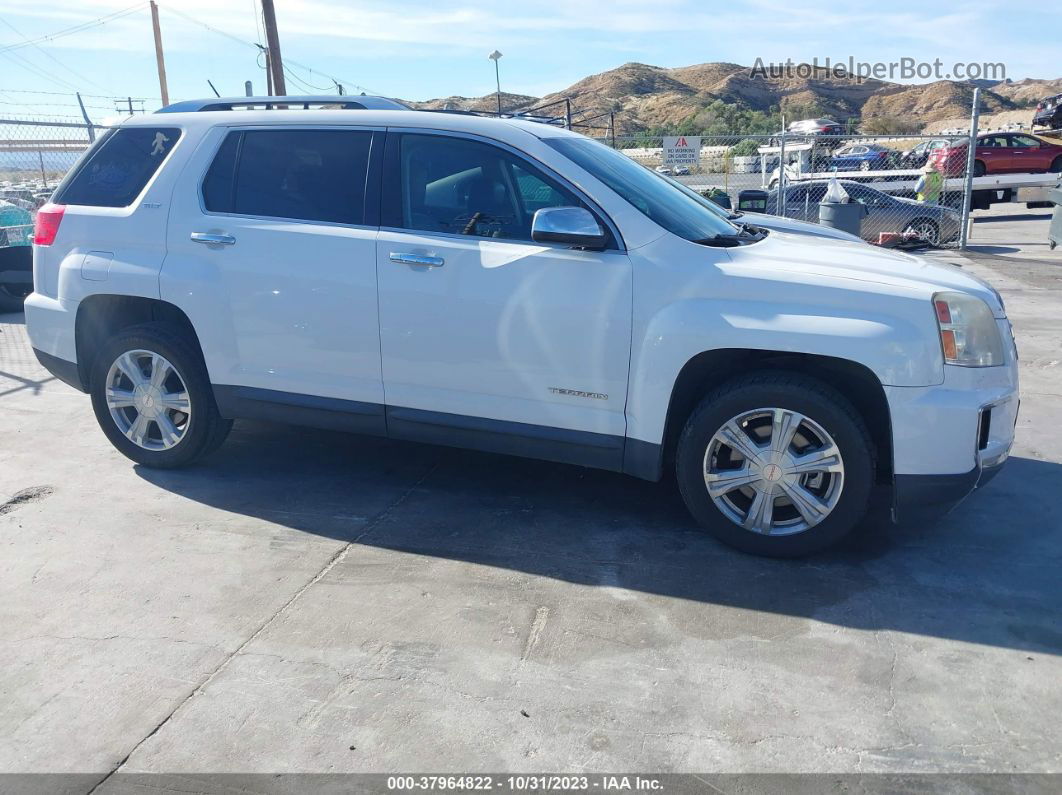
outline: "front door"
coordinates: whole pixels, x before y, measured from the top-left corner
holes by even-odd
[[[1015,134],[1009,136],[1009,148],[1011,159],[1011,170],[1020,173],[1032,173],[1048,170],[1051,159],[1049,151],[1041,147],[1040,141],[1033,137],[1026,135]]]
[[[389,133],[383,172],[383,224],[377,246],[382,363],[389,434],[611,467],[622,454],[631,329],[632,276],[630,259],[614,243],[602,252],[531,241],[531,224],[535,210],[555,206],[585,206],[604,219],[571,188],[519,155],[493,143],[451,134]]]

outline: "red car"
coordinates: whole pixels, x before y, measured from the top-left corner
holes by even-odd
[[[978,136],[975,153],[974,176],[983,176],[987,174],[1045,172],[1062,173],[1062,147],[1028,134],[1016,133],[986,133]],[[958,142],[931,152],[928,162],[933,163],[939,172],[947,176],[959,176],[965,173],[967,156],[967,143]]]

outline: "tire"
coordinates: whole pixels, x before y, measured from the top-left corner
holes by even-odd
[[[866,426],[852,405],[838,391],[812,378],[786,371],[760,371],[729,381],[707,394],[690,416],[679,438],[676,454],[676,475],[682,497],[695,520],[721,542],[747,553],[780,558],[805,556],[829,547],[851,532],[865,515],[873,481],[875,454]],[[730,428],[746,429],[744,441],[752,441],[749,431],[774,437],[772,419],[781,416],[797,423],[792,442],[763,467],[754,466],[747,455],[734,470],[735,449],[717,442],[729,423],[750,417],[743,424],[732,424]],[[775,496],[763,499],[772,509],[767,533],[745,528],[740,521],[752,522],[756,501],[753,497],[766,489],[743,486],[713,499],[707,485],[709,478],[736,474],[743,468],[759,477],[755,485],[768,487]],[[803,475],[786,473],[785,467],[804,454],[834,451],[825,461],[837,471]],[[808,495],[815,499],[799,511],[789,493],[804,501]],[[754,444],[754,451],[771,456],[769,449]],[[810,523],[804,511],[818,517]]]
[[[175,468],[189,465],[217,449],[224,442],[233,422],[220,416],[202,357],[196,347],[178,327],[169,323],[153,322],[123,329],[104,343],[91,367],[90,392],[96,418],[104,433],[118,451],[133,461],[151,468]],[[155,372],[166,375],[163,381],[152,391]],[[109,392],[115,402],[114,406],[108,404]],[[140,390],[132,388],[135,382],[140,384]],[[141,416],[146,421],[138,426]]]
[[[974,177],[980,177],[985,176],[986,172],[986,166],[983,161],[975,160],[973,173]]]
[[[939,225],[931,219],[925,218],[918,218],[913,220],[904,228],[903,233],[918,233],[921,228],[920,238],[935,246],[941,243]]]
[[[1057,156],[1053,161],[1049,169],[1049,173],[1062,173],[1062,156]]]
[[[25,298],[29,293],[29,289],[20,289],[15,285],[0,284],[0,313],[13,313],[22,312]]]
[[[858,169],[865,172],[871,170],[871,165],[869,161],[864,160],[859,163]]]

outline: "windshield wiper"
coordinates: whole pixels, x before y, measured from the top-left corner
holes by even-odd
[[[712,237],[699,239],[691,241],[701,245],[716,247],[738,247],[749,241],[747,238],[742,238],[741,235],[717,235]]]
[[[749,224],[737,224],[741,231],[737,234],[726,235],[722,234],[707,238],[692,241],[698,244],[716,247],[735,247],[762,240],[767,236],[767,231]]]

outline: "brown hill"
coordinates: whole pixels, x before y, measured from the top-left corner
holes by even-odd
[[[1046,97],[1062,93],[1062,78],[1054,79],[1026,79],[1018,81],[997,84],[992,89],[995,93],[1021,104],[1034,105],[1042,99]]]
[[[708,63],[670,69],[640,63],[630,63],[583,79],[566,88],[538,99],[523,95],[503,94],[503,109],[514,112],[569,98],[576,120],[615,113],[617,133],[630,133],[654,127],[672,127],[690,119],[717,100],[737,108],[760,112],[789,111],[791,115],[819,114],[842,121],[855,117],[869,119],[887,117],[917,128],[945,118],[968,116],[974,85],[943,80],[923,85],[896,84],[878,80],[836,76],[823,69],[812,71],[805,77],[777,77],[753,75],[751,68],[731,63]],[[1062,79],[1001,83],[981,90],[983,114],[1015,110],[1026,101],[1062,91]],[[493,94],[478,98],[452,97],[412,103],[416,107],[493,111],[497,104]],[[557,104],[545,112],[563,117],[564,104]],[[592,124],[604,128],[608,121],[600,118]]]
[[[464,110],[494,112],[497,108],[497,94],[493,93],[482,97],[473,98],[454,96],[423,101],[404,101],[412,107],[419,110]],[[502,107],[504,112],[513,112],[523,110],[538,102],[538,98],[531,96],[502,92]]]
[[[974,88],[971,84],[943,80],[921,85],[885,85],[865,101],[860,112],[864,119],[876,117],[891,117],[914,120],[924,124],[951,117],[969,115]],[[1013,101],[988,89],[981,89],[981,113],[993,113],[1017,108]]]

